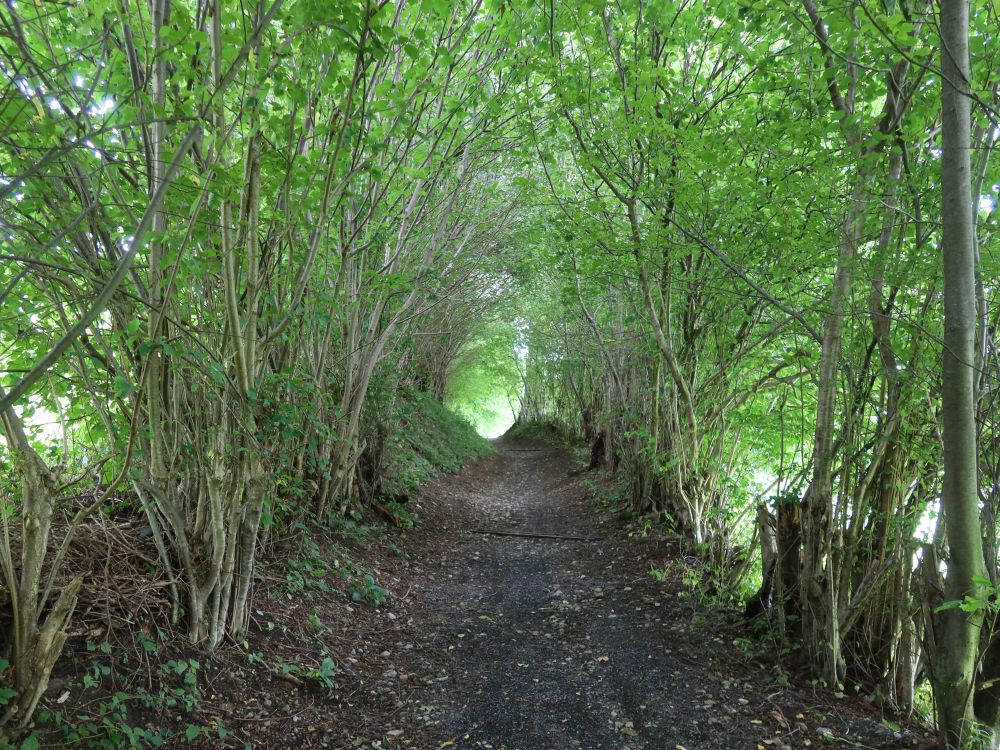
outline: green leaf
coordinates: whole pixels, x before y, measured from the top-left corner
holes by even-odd
[[[117,394],[122,397],[127,397],[134,391],[134,387],[132,385],[127,379],[120,375],[115,376],[113,383],[114,387]]]
[[[202,732],[202,728],[198,726],[188,724],[185,730],[186,739],[190,742],[197,738]]]

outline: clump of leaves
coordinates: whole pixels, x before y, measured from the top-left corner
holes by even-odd
[[[387,589],[378,585],[373,575],[369,573],[365,575],[360,584],[356,587],[350,590],[351,599],[355,602],[362,602],[370,604],[377,607],[383,604],[388,599],[389,593]]]
[[[111,750],[124,747],[141,749],[178,746],[181,736],[189,742],[198,737],[212,735],[208,727],[188,723],[182,733],[163,727],[135,726],[130,721],[129,703],[140,702],[149,707],[173,707],[177,705],[164,688],[159,693],[141,693],[134,695],[119,690],[108,698],[90,704],[88,712],[68,715],[59,710],[40,710],[36,722],[63,736],[68,746],[98,750]],[[34,734],[20,744],[18,750],[33,750],[39,747],[38,737]],[[219,739],[225,739],[229,733],[220,722],[213,727]],[[185,662],[184,673],[193,674],[190,663]],[[190,685],[180,690],[192,691]],[[164,665],[167,671],[177,668]]]
[[[17,693],[14,689],[5,686],[6,678],[5,676],[10,666],[9,660],[0,658],[0,708],[5,706],[16,697]]]
[[[355,510],[347,517],[337,517],[332,522],[332,530],[345,541],[355,544],[364,549],[370,548],[371,544],[370,538],[372,527],[362,522],[362,514]]]
[[[330,690],[335,687],[334,679],[337,673],[336,664],[332,658],[326,655],[318,666],[312,668],[306,667],[294,661],[288,661],[279,657],[277,661],[277,668],[282,674],[289,675],[301,680],[313,680],[326,689]],[[258,654],[254,660],[264,663],[263,656]]]
[[[64,737],[69,746],[102,750],[121,747],[138,748],[165,747],[173,732],[165,728],[134,726],[129,722],[128,703],[136,697],[119,691],[108,699],[97,702],[87,714],[64,715],[61,711],[41,710],[37,717],[38,723],[48,725]]]
[[[579,482],[586,492],[593,505],[599,510],[606,510],[621,509],[619,513],[619,521],[626,522],[634,520],[639,514],[627,507],[628,501],[628,490],[622,479],[618,477],[600,477],[600,481],[592,475],[582,477]]]
[[[336,674],[336,667],[332,658],[327,657],[322,660],[319,666],[307,672],[307,677],[315,680],[328,689],[334,688],[334,678]]]
[[[148,707],[157,708],[165,707],[170,709],[181,707],[190,712],[198,707],[200,700],[197,675],[200,665],[198,661],[193,659],[170,659],[159,667],[158,671],[161,678],[161,687],[158,693],[149,693],[143,697],[143,701]]]
[[[304,537],[299,546],[298,553],[288,559],[286,573],[287,595],[290,600],[298,595],[313,591],[330,591],[326,579],[330,571],[323,558],[322,553],[317,543],[309,537]]]
[[[414,513],[410,512],[404,504],[394,500],[384,503],[396,520],[397,525],[403,528],[410,529],[415,528],[419,523],[419,517]]]

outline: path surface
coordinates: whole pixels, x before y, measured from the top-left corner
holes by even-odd
[[[409,591],[408,636],[413,640],[393,662],[389,680],[400,670],[416,680],[399,704],[401,726],[410,726],[402,735],[412,746],[525,750],[568,748],[631,750],[800,747],[822,744],[826,730],[855,747],[909,747],[913,742],[891,732],[849,700],[779,688],[776,674],[751,663],[738,645],[743,625],[702,608],[677,580],[658,582],[650,574],[650,564],[664,562],[662,547],[626,539],[614,523],[595,512],[577,480],[568,476],[569,458],[562,450],[538,443],[501,443],[501,453],[461,475],[439,479],[425,494],[425,529],[413,539],[418,566]],[[598,537],[599,541],[567,541],[469,533],[471,528]]]

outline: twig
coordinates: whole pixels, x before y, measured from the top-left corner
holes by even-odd
[[[470,529],[470,533],[489,535],[530,538],[583,541],[600,541],[601,537],[588,537],[572,535],[567,535],[536,533],[516,532],[480,529]]]

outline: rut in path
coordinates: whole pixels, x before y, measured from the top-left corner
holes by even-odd
[[[911,743],[843,702],[817,713],[817,697],[776,687],[775,675],[750,662],[734,641],[742,635],[743,623],[702,608],[678,581],[658,582],[650,575],[650,563],[665,560],[664,545],[626,539],[614,523],[594,512],[577,480],[569,476],[566,452],[541,443],[501,442],[499,455],[458,476],[443,478],[428,488],[427,532],[416,542],[422,565],[413,589],[415,643],[403,667],[425,683],[406,697],[407,737],[424,736],[415,746],[520,750],[571,748],[630,750],[756,748],[766,740],[768,747],[802,747],[817,743],[819,725],[863,747],[908,747]],[[475,534],[472,528],[597,538],[585,541]]]

